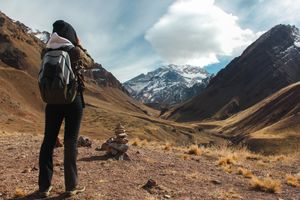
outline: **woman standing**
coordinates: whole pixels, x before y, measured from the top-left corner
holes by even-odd
[[[45,126],[44,139],[40,149],[39,164],[39,178],[38,182],[39,186],[39,194],[44,197],[49,196],[52,188],[51,182],[53,173],[53,152],[62,122],[65,119],[64,146],[64,168],[65,188],[68,195],[74,195],[85,190],[84,186],[78,186],[78,180],[76,160],[77,160],[77,141],[83,112],[84,104],[82,92],[84,88],[83,77],[80,72],[81,69],[85,67],[92,67],[93,61],[84,51],[84,49],[80,46],[78,37],[73,27],[62,20],[58,20],[53,25],[53,32],[47,44],[46,48],[42,51],[42,58],[46,52],[53,50],[64,50],[68,52],[70,57],[72,69],[77,76],[79,85],[77,95],[72,103],[68,104],[47,104],[45,111]]]

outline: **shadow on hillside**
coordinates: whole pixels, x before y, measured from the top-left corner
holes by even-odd
[[[78,161],[91,162],[92,161],[107,160],[111,158],[112,157],[110,157],[106,155],[102,155],[100,156],[93,156],[79,159]]]
[[[67,199],[68,197],[65,193],[59,194],[58,195],[58,196],[51,197],[47,198],[42,198],[38,197],[37,193],[33,193],[31,194],[30,194],[26,196],[19,198],[14,198],[11,200],[35,200],[39,199],[52,200],[60,200]]]

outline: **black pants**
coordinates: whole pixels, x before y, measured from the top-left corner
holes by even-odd
[[[52,178],[53,172],[53,152],[58,134],[63,120],[65,120],[64,145],[64,169],[65,187],[66,191],[74,189],[77,185],[78,181],[76,159],[77,161],[77,142],[83,110],[81,98],[80,96],[77,96],[74,101],[70,104],[60,105],[53,105],[47,104],[45,111],[45,133],[43,142],[40,150],[39,163],[39,189],[44,190],[50,186]]]

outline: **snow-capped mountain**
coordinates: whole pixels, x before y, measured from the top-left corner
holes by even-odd
[[[50,33],[46,31],[33,30],[29,30],[31,31],[27,32],[32,34],[43,42],[43,43],[47,43],[47,41],[48,41],[50,37]]]
[[[34,29],[30,28],[24,24],[18,21],[14,21],[22,30],[23,28],[23,31],[33,35],[44,43],[46,43],[49,39],[50,37],[50,33],[46,31],[41,31],[37,29]]]
[[[179,66],[177,65],[166,65],[159,68],[146,74],[142,74],[124,83],[125,87],[134,98],[143,102],[143,103],[151,105],[157,108],[163,106],[169,106],[178,103],[182,102],[198,94],[205,88],[212,76],[205,70],[199,67],[188,65]]]

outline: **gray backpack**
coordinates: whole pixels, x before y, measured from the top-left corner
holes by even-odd
[[[74,73],[72,69],[69,55],[67,51],[59,50],[51,50],[46,53],[43,58],[39,75],[38,80],[40,91],[43,101],[49,104],[67,104],[72,103],[76,96],[78,87],[77,78]]]

